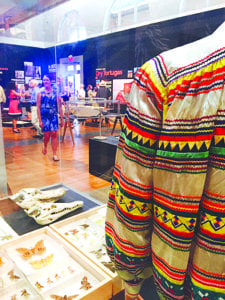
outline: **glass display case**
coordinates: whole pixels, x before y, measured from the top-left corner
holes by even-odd
[[[120,128],[122,128],[122,119],[125,113],[124,106],[120,104],[120,101],[116,100],[111,100],[96,98],[95,99],[85,98],[85,99],[74,101],[68,101],[64,103],[65,115],[65,121],[62,138],[63,143],[66,133],[66,129],[69,128],[71,137],[74,144],[74,135],[71,128],[79,124],[80,123],[84,124],[91,121],[92,125],[98,126],[99,130],[99,134],[95,138],[103,139],[105,138],[102,134],[102,128],[105,124],[107,130],[111,129],[111,134],[113,134],[118,120],[120,124]],[[108,125],[111,121],[113,125],[110,129],[107,125]]]
[[[0,83],[6,95],[6,101],[0,100],[0,219],[2,226],[0,233],[0,299],[19,299],[25,296],[29,299],[49,299],[53,295],[61,297],[78,295],[76,299],[109,299],[123,288],[121,281],[112,268],[103,244],[104,234],[104,209],[91,210],[92,205],[86,207],[87,212],[63,220],[39,231],[32,227],[29,220],[25,225],[23,215],[20,215],[21,224],[32,229],[30,234],[21,233],[20,238],[8,225],[7,220],[13,220],[15,212],[20,211],[20,207],[10,201],[9,196],[25,188],[37,188],[44,189],[63,184],[77,193],[68,196],[69,201],[78,196],[84,197],[96,189],[104,192],[100,203],[106,203],[114,166],[116,151],[124,117],[129,118],[126,112],[135,74],[141,65],[162,52],[196,41],[213,33],[225,20],[224,0],[210,1],[185,1],[171,0],[166,2],[137,0],[103,1],[52,0],[48,1],[7,1],[2,4],[0,16]],[[32,92],[31,81],[35,80],[40,91],[43,87],[43,77],[50,74],[52,80],[51,87],[57,96],[58,103],[55,115],[58,123],[55,145],[50,141],[46,150],[44,144],[48,138],[38,135],[32,115],[32,106],[38,106],[25,99],[25,86]],[[17,248],[27,248],[31,253],[41,239],[52,249],[51,241],[59,251],[55,250],[47,255],[33,258],[27,260],[18,253]],[[10,97],[9,82],[18,83],[17,92],[21,91],[20,97],[20,114],[15,118],[9,115]],[[99,89],[103,85],[108,91],[103,98],[99,93]],[[70,284],[77,277],[77,288],[71,291]],[[53,151],[54,145],[57,149],[58,159],[54,159]],[[102,139],[108,147],[97,148]],[[60,279],[54,265],[59,262]],[[46,270],[44,277],[39,281],[41,271]],[[15,123],[19,132],[13,131]],[[144,95],[136,94],[137,100]],[[34,268],[41,265],[42,270]],[[71,268],[64,269],[63,264]],[[141,85],[137,78],[137,85]]]

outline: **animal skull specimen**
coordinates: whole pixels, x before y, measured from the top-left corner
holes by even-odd
[[[23,208],[26,214],[34,219],[37,223],[41,225],[45,225],[50,223],[56,220],[64,215],[69,213],[83,206],[83,201],[76,201],[68,203],[52,203],[58,200],[66,193],[66,189],[62,188],[55,189],[51,190],[43,191],[33,188],[26,188],[21,190],[17,193],[11,196],[10,199],[16,202],[19,206]]]
[[[64,215],[69,213],[83,206],[83,201],[73,201],[75,202],[65,203],[42,203],[38,202],[28,209],[24,208],[24,210],[27,214],[29,216],[33,218],[37,223],[41,225],[45,225],[51,223]]]
[[[38,189],[32,188],[26,188],[21,190],[17,193],[11,196],[10,199],[14,201],[20,206],[27,209],[31,208],[36,202],[40,202],[45,203],[54,202],[58,200],[66,193],[66,189],[62,188],[54,189],[52,190],[42,191]]]

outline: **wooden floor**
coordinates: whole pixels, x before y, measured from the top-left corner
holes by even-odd
[[[73,130],[75,141],[74,146],[68,129],[63,143],[59,142],[59,155],[61,159],[58,163],[52,160],[52,151],[49,143],[47,156],[42,154],[43,141],[32,137],[37,133],[30,127],[20,128],[20,134],[13,133],[11,127],[3,127],[3,131],[5,150],[5,158],[7,178],[9,189],[13,194],[24,188],[32,187],[39,188],[59,183],[63,183],[83,193],[93,194],[95,198],[105,203],[107,200],[110,183],[100,178],[89,174],[89,138],[94,136],[99,135],[99,128],[83,125],[80,122]],[[111,128],[106,126],[102,128],[102,134],[107,135],[111,135]],[[62,128],[59,136],[62,136]]]

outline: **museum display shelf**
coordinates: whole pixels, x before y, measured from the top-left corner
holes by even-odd
[[[73,217],[71,217],[65,220],[54,223],[49,227],[53,230],[73,246],[78,251],[79,251],[105,272],[112,279],[112,283],[113,295],[118,294],[123,288],[123,283],[122,281],[115,271],[114,267],[109,257],[106,252],[105,241],[105,227],[106,205],[103,205]]]
[[[112,297],[112,280],[105,272],[69,243],[53,230],[49,227],[45,227],[22,236],[12,241],[0,246],[0,277],[1,281],[0,290],[0,297],[2,300],[11,299],[33,299],[31,300],[43,299],[47,300],[52,299],[61,299],[96,300],[98,299],[107,300]]]

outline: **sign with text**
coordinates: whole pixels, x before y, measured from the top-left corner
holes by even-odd
[[[110,79],[119,78],[126,78],[127,74],[127,71],[121,70],[106,70],[106,68],[102,68],[100,69],[96,69],[96,80],[106,80],[106,81]]]

